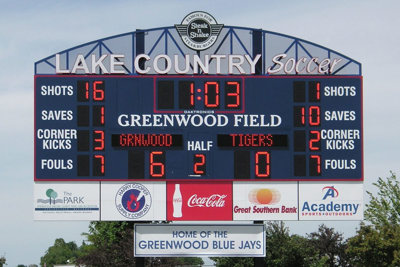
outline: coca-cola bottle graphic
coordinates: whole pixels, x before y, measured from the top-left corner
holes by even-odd
[[[175,184],[175,190],[173,196],[173,217],[177,218],[181,218],[182,216],[182,195],[180,189],[180,184]]]

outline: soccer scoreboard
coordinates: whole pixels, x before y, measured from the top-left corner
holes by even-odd
[[[362,76],[305,75],[111,75],[58,74],[54,75],[35,75],[35,181],[69,181],[190,180],[261,180],[287,180],[291,181],[328,180],[346,181],[363,180],[362,87]]]

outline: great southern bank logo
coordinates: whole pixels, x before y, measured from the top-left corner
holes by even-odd
[[[200,11],[196,11],[189,14],[182,20],[181,24],[176,24],[175,26],[181,38],[185,45],[194,50],[200,51],[207,49],[213,45],[216,41],[220,32],[223,27],[223,24],[218,24],[214,17],[209,14],[205,12]]]
[[[335,186],[327,186],[323,188],[322,191],[325,192],[324,197],[323,195],[323,200],[324,200],[329,197],[333,198],[337,198],[339,195],[339,194],[338,190],[333,187]]]
[[[251,203],[255,204],[264,205],[268,205],[275,204],[279,202],[281,197],[280,192],[274,189],[271,189],[263,188],[261,189],[255,189],[250,191],[248,195],[248,198]]]
[[[146,187],[141,184],[135,183],[130,183],[122,186],[117,192],[115,200],[116,207],[120,214],[127,218],[131,219],[135,219],[143,217],[149,210],[151,206],[152,202],[151,195],[149,191]]]

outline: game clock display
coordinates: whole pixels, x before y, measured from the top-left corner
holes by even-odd
[[[362,78],[358,76],[204,76],[144,75],[140,76],[84,75],[35,75],[35,181],[66,180],[179,180],[183,179],[242,180],[363,180],[362,133]]]

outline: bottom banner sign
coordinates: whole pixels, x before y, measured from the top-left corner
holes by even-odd
[[[134,253],[134,257],[155,257],[159,256],[166,257],[223,257],[227,256],[232,257],[265,257],[266,248],[265,245],[265,226],[262,224],[256,225],[233,225],[221,224],[212,225],[206,224],[202,225],[184,224],[169,225],[163,224],[156,225],[152,224],[135,224]]]

